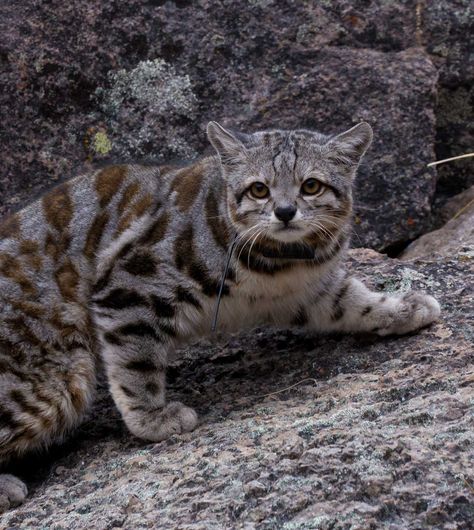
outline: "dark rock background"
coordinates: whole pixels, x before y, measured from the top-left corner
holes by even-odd
[[[78,3],[55,0],[3,1],[0,8],[0,107],[2,162],[0,181],[0,216],[20,207],[43,190],[92,164],[109,160],[194,158],[208,148],[203,128],[210,118],[221,120],[227,125],[250,130],[266,127],[312,127],[329,133],[342,130],[365,118],[375,129],[375,142],[360,171],[357,194],[355,246],[368,246],[393,253],[432,226],[437,209],[451,196],[473,184],[471,160],[440,167],[439,174],[425,165],[434,159],[468,152],[473,144],[472,107],[473,52],[469,37],[474,20],[470,0],[428,2],[407,0],[392,2],[379,0],[333,1],[250,0],[198,1],[86,0]]]

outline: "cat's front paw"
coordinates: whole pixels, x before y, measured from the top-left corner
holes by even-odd
[[[440,306],[436,299],[429,295],[416,292],[411,292],[404,295],[399,299],[392,312],[393,320],[388,325],[377,330],[378,335],[405,334],[429,325],[438,319],[441,311]]]
[[[0,514],[22,503],[25,499],[27,495],[27,487],[21,480],[14,476],[9,474],[0,474]]]
[[[161,409],[147,410],[134,410],[126,415],[125,421],[130,431],[138,437],[149,441],[158,442],[166,439],[173,435],[191,431],[196,427],[198,421],[198,417],[195,411],[191,408],[179,402],[171,402]]]

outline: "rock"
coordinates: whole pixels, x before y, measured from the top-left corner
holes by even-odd
[[[441,210],[439,214],[440,219],[443,224],[447,222],[452,218],[460,213],[460,211],[469,205],[474,201],[474,185],[463,192],[449,199]]]
[[[428,229],[436,172],[424,166],[434,159],[436,70],[420,44],[431,39],[431,33],[422,31],[425,18],[418,17],[411,1],[392,2],[303,2],[264,0],[239,0],[231,2],[142,1],[114,2],[107,0],[71,4],[56,0],[36,0],[33,4],[3,1],[0,16],[2,70],[0,74],[0,117],[3,127],[2,176],[0,180],[0,216],[23,205],[40,192],[92,164],[113,159],[147,159],[192,158],[208,147],[203,130],[208,119],[225,119],[232,125],[246,129],[281,126],[308,126],[331,134],[366,118],[375,128],[375,142],[359,172],[354,246],[370,246],[379,250],[415,237]]]
[[[31,528],[74,529],[144,528],[237,529],[307,529],[388,528],[392,529],[447,528],[458,530],[470,528],[474,516],[472,458],[474,381],[472,373],[473,313],[472,309],[473,261],[452,255],[433,261],[402,262],[377,255],[373,250],[358,249],[350,252],[349,268],[379,290],[421,289],[438,297],[443,309],[441,322],[409,336],[380,338],[369,336],[310,336],[298,331],[260,329],[225,341],[207,340],[185,349],[175,363],[169,397],[195,405],[202,419],[196,431],[162,443],[147,445],[128,434],[105,389],[87,421],[64,447],[51,449],[49,456],[33,457],[20,468],[32,491],[25,504],[2,516],[0,528],[27,529]],[[226,345],[244,353],[229,358]]]
[[[400,255],[400,259],[407,260],[421,258],[425,259],[434,258],[441,256],[459,256],[460,259],[465,259],[469,260],[474,258],[474,187],[450,200],[444,208],[444,216],[455,212],[452,218],[441,228],[423,235],[408,246]]]
[[[474,48],[470,39],[464,37],[474,33],[474,16],[471,0],[441,0],[434,2],[419,2],[419,23],[421,40],[435,63],[439,71],[439,79],[438,102],[435,110],[437,117],[437,130],[436,149],[437,159],[443,159],[471,152],[474,142]],[[474,185],[473,159],[457,161],[437,167],[439,177],[437,197],[440,203],[464,189]]]

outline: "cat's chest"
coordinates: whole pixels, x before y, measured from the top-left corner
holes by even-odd
[[[257,273],[244,269],[237,270],[236,279],[230,290],[230,294],[221,300],[220,320],[225,327],[232,330],[266,323],[284,324],[291,321],[292,316],[302,304],[306,304],[312,293],[316,292],[322,276],[323,271],[316,268],[302,265],[294,267],[287,271],[281,271],[275,274],[265,274]]]

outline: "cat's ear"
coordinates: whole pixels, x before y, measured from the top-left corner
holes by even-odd
[[[216,122],[212,121],[207,124],[207,135],[210,142],[213,146],[221,159],[222,163],[230,163],[240,157],[246,150],[244,144],[237,138],[235,134],[225,129]]]
[[[346,131],[333,137],[327,142],[325,147],[328,149],[328,153],[330,157],[335,159],[345,165],[353,166],[357,166],[372,142],[373,134],[371,126],[367,122],[362,122]]]

